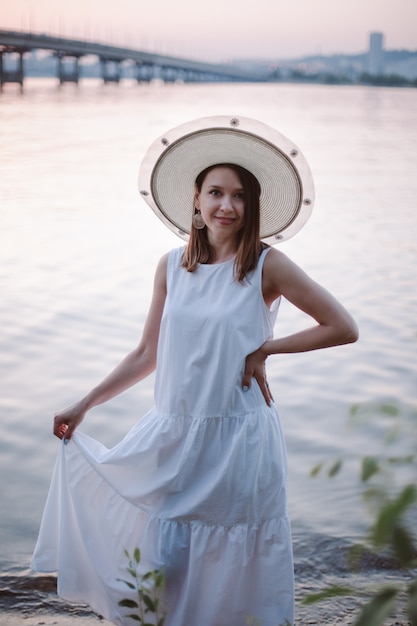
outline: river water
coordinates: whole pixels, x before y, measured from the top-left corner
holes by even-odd
[[[27,79],[23,95],[14,85],[6,85],[0,97],[0,531],[0,568],[7,586],[31,579],[28,569],[58,445],[51,432],[52,413],[76,400],[105,375],[138,342],[149,303],[155,264],[165,251],[182,243],[159,222],[138,194],[136,184],[139,163],[150,142],[167,129],[194,118],[216,114],[243,115],[258,118],[280,130],[300,146],[310,164],[316,186],[316,204],[310,221],[295,238],[281,244],[282,250],[340,299],[356,318],[362,336],[357,344],[302,355],[287,355],[268,359],[268,376],[287,436],[290,476],[290,501],[298,576],[319,579],[320,568],[335,578],[341,549],[365,534],[369,521],[361,496],[358,464],[364,455],[387,453],[386,436],[394,432],[399,436],[389,445],[389,454],[415,452],[417,311],[417,90],[307,85],[138,85],[127,80],[118,86],[87,80],[60,88],[50,79]],[[82,429],[111,447],[152,404],[152,377],[108,404],[93,410]],[[276,335],[289,333],[306,325],[305,317],[284,302],[276,327]],[[311,468],[323,461],[329,465],[343,457],[345,467],[336,478],[310,477]],[[401,470],[401,480],[416,480],[412,466]]]

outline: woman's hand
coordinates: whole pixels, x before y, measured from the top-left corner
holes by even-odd
[[[60,439],[64,439],[64,442],[71,438],[75,430],[83,420],[87,409],[79,402],[55,414],[54,418],[53,433]]]
[[[257,350],[246,357],[244,374],[242,384],[243,390],[246,391],[251,387],[252,378],[255,378],[259,386],[268,406],[270,406],[273,399],[266,377],[265,364],[268,353],[265,348],[266,346],[266,342]]]

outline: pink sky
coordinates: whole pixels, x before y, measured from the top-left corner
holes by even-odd
[[[163,53],[211,61],[220,61],[230,58],[249,57],[282,58],[320,52],[327,54],[342,52],[352,53],[366,51],[370,31],[382,31],[385,35],[385,47],[389,49],[409,48],[417,51],[417,0],[293,0],[257,0],[253,3],[242,0],[210,0],[198,3],[194,0],[83,0],[0,0],[0,28],[34,31],[99,41]]]

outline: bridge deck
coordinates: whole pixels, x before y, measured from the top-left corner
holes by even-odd
[[[251,82],[260,79],[251,73],[230,65],[222,64],[212,64],[176,57],[149,53],[144,51],[107,45],[99,43],[65,38],[49,35],[0,30],[0,49],[1,53],[14,52],[22,53],[36,49],[49,50],[59,57],[72,56],[78,59],[83,56],[92,55],[105,62],[114,62],[131,61],[140,65],[152,66],[177,71],[189,72],[212,77],[211,79],[240,81]]]

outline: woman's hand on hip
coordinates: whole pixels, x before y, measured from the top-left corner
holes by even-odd
[[[269,407],[274,400],[270,391],[266,376],[265,364],[268,354],[265,348],[265,343],[261,347],[246,357],[244,374],[242,382],[242,387],[244,391],[248,391],[251,386],[253,377],[256,380],[267,403]]]

